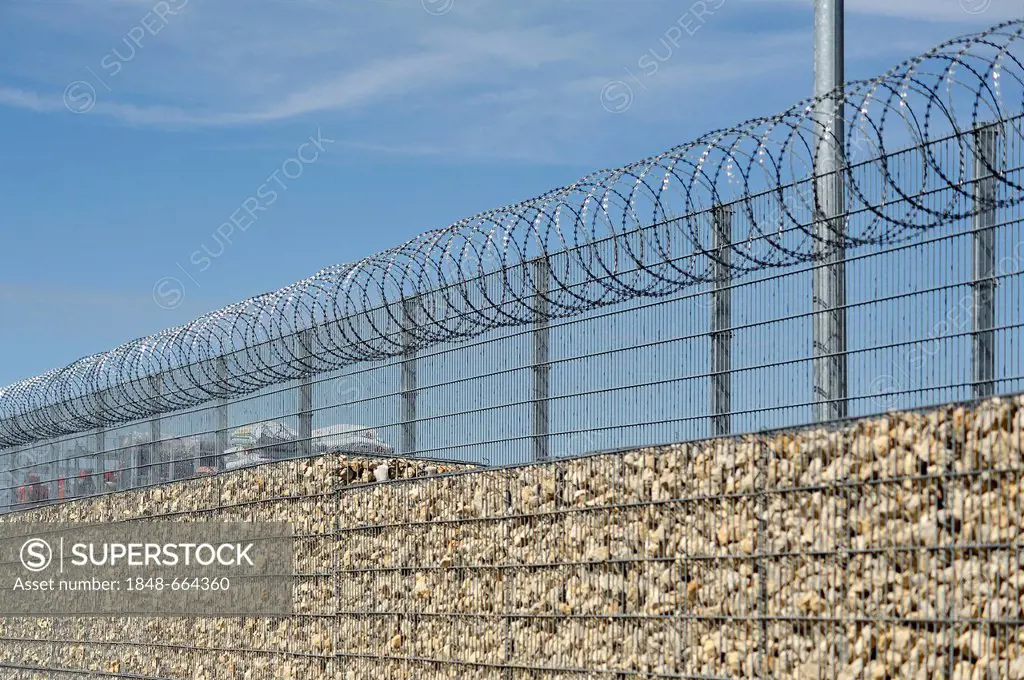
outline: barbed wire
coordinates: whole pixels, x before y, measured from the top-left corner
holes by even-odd
[[[248,393],[270,385],[364,361],[390,358],[416,347],[471,338],[500,327],[530,323],[541,306],[548,317],[564,317],[633,298],[665,296],[714,281],[718,259],[712,240],[711,212],[716,206],[731,205],[741,224],[728,265],[732,275],[808,262],[821,255],[815,224],[824,218],[813,163],[826,144],[843,149],[843,233],[828,247],[847,248],[892,243],[978,212],[970,192],[975,136],[980,127],[995,127],[1008,143],[1019,138],[1024,78],[1020,47],[1024,21],[1012,21],[940,45],[874,79],[852,82],[825,97],[805,100],[782,113],[716,131],[652,157],[615,169],[603,170],[529,200],[481,213],[354,263],[330,267],[285,288],[245,300],[172,328],[0,389],[0,446],[9,446],[133,420]],[[1021,186],[998,159],[979,159],[1000,185],[996,208],[1021,202]],[[890,157],[909,150],[917,156],[917,172],[890,172]]]

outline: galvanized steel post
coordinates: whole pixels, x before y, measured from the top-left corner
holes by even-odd
[[[96,430],[95,441],[97,457],[98,462],[105,459],[106,445],[106,435],[104,426],[100,425]],[[96,403],[99,414],[101,414],[99,420],[102,420],[102,415],[106,409],[103,390],[101,389],[96,392]],[[96,471],[99,475],[100,484],[102,484],[104,477],[103,473],[102,461]]]
[[[216,447],[215,456],[218,461],[222,460],[225,451],[228,447],[229,439],[229,428],[228,399],[222,398],[217,401],[215,409],[216,417]],[[228,377],[227,360],[226,355],[220,355],[215,359],[218,383],[226,386]],[[198,468],[202,465],[201,444],[194,465],[194,473],[198,473]]]
[[[814,406],[815,421],[824,422],[847,416],[847,387],[844,224],[843,153],[844,146],[843,101],[839,88],[844,82],[844,0],[815,0],[815,75],[816,117],[818,124],[818,143],[814,160],[815,192],[815,264],[812,277]]]
[[[544,460],[549,457],[550,370],[549,343],[550,338],[548,293],[550,288],[550,264],[544,256],[534,261],[535,296],[533,301],[534,311],[532,354],[533,393],[532,398],[532,456],[535,461]]]
[[[977,399],[993,395],[995,388],[995,361],[994,328],[996,324],[995,294],[996,282],[996,182],[999,130],[995,125],[975,129],[975,155],[973,169],[973,198],[975,211],[972,234],[972,287],[973,291],[972,318],[972,372],[973,394]]]
[[[415,337],[413,333],[416,322],[416,312],[420,301],[419,296],[411,296],[402,299],[402,315],[401,344],[403,348],[401,370],[402,416],[401,444],[402,454],[414,455],[416,451],[417,389]]]
[[[163,454],[161,413],[158,413],[151,417],[151,453],[152,459],[150,462],[151,470],[157,469],[157,466],[165,462]],[[162,394],[162,372],[154,375],[150,376],[150,383],[154,394],[158,397]],[[165,475],[165,479],[169,480],[173,479],[172,463],[166,460]]]
[[[311,330],[307,329],[300,332],[297,337],[298,343],[298,357],[304,369],[298,385],[298,432],[299,436],[298,455],[304,457],[312,454],[312,422],[313,418],[312,395],[312,362],[313,350],[311,344],[313,337]]]
[[[720,205],[714,208],[712,214],[712,243],[714,278],[714,286],[712,291],[711,320],[711,397],[712,436],[724,436],[730,434],[731,392],[731,280],[730,269],[733,207]]]

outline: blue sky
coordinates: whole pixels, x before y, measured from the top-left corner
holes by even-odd
[[[601,167],[618,165],[754,116],[777,112],[812,90],[810,0],[707,0],[703,18],[690,0],[625,3],[606,0],[365,0],[361,2],[318,0],[6,0],[0,7],[0,134],[3,223],[0,245],[0,386],[10,383],[299,279],[327,265],[352,261],[482,210],[528,198]],[[1015,17],[1014,3],[1000,0],[848,0],[848,78],[869,77],[945,39]]]

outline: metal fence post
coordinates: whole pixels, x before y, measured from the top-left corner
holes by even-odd
[[[839,88],[844,82],[844,0],[815,0],[815,94],[817,98],[818,146],[814,161],[816,192],[814,227],[816,256],[812,282],[813,332],[814,415],[819,422],[844,418],[847,414],[847,399],[844,221],[844,196],[842,176],[844,128],[842,115],[844,103]]]
[[[10,511],[16,503],[16,486],[13,469],[16,457],[16,448],[11,448],[0,452],[0,513],[5,513]]]
[[[303,364],[303,372],[298,385],[298,428],[299,440],[298,453],[300,457],[306,457],[312,454],[312,422],[313,418],[312,397],[312,346],[311,348],[312,334],[310,328],[300,332],[297,337],[299,345],[298,356]]]
[[[216,434],[216,460],[220,461],[228,447],[229,435],[228,399],[222,398],[217,401],[216,412],[217,429]],[[226,385],[228,376],[227,357],[222,354],[215,358],[218,381],[219,385]],[[194,465],[194,474],[198,473],[198,469],[202,464],[202,448],[201,442]]]
[[[103,474],[105,471],[102,466],[102,462],[105,457],[106,447],[106,434],[104,426],[102,425],[97,428],[95,441],[97,453],[97,460],[100,461],[100,466],[96,471],[99,475],[101,485],[105,477]],[[99,407],[100,417],[101,423],[103,419],[103,414],[105,410],[104,395],[102,390],[96,391],[96,400]]]
[[[151,417],[151,453],[150,470],[156,470],[159,464],[165,471],[165,479],[170,481],[173,477],[172,463],[168,462],[165,468],[161,465],[164,461],[162,440],[162,414],[159,412]],[[149,377],[153,392],[158,398],[162,393],[162,372]]]
[[[755,441],[758,454],[755,489],[757,526],[756,533],[755,560],[758,584],[757,616],[759,624],[758,665],[761,678],[768,678],[769,639],[768,630],[768,603],[769,599],[767,590],[768,574],[766,559],[770,550],[768,531],[768,517],[769,509],[768,496],[770,487],[768,474],[769,460],[772,451],[762,437],[757,437]]]
[[[550,286],[550,264],[545,256],[534,261],[535,296],[534,303],[534,317],[532,339],[532,372],[533,376],[532,417],[533,430],[532,445],[533,461],[547,460],[549,454],[550,371],[549,342],[550,338],[548,293]]]
[[[13,480],[13,464],[16,450],[12,448],[0,451],[0,515],[9,511],[14,502],[15,484]]]
[[[999,130],[995,125],[975,129],[975,154],[973,170],[973,185],[974,219],[972,234],[972,286],[973,290],[972,319],[972,376],[974,398],[984,398],[993,394],[995,386],[995,360],[994,329],[995,325],[996,251],[995,227],[996,223],[997,160]]]
[[[52,490],[51,499],[61,500],[62,480],[66,475],[66,467],[63,454],[63,441],[59,440],[52,445],[54,453],[53,469],[55,470]]]
[[[712,293],[711,325],[711,393],[712,436],[724,436],[730,433],[731,393],[731,275],[730,271],[733,207],[718,205],[712,211],[712,250],[714,254],[714,287]]]
[[[416,347],[413,332],[416,322],[416,309],[420,302],[418,296],[403,298],[402,305],[402,318],[401,341],[403,349],[401,368],[402,417],[401,445],[402,453],[406,455],[414,455],[417,449],[416,438],[417,401]]]

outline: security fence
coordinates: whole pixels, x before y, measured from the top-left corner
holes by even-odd
[[[325,269],[308,279],[0,390],[0,511],[209,474],[270,460],[333,453],[412,457],[500,466],[591,452],[744,433],[1023,390],[1021,172],[1024,69],[1020,62],[1024,22],[1016,21],[946,43],[872,80],[851,83],[825,99],[804,101],[785,112],[724,129],[621,169],[602,171],[536,198],[469,218],[362,261]],[[818,155],[829,148],[842,150],[839,172],[815,172]],[[837,100],[840,118],[822,115]]]

